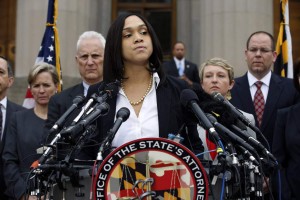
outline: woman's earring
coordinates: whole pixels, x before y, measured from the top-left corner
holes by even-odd
[[[229,92],[227,92],[225,97],[227,100],[231,100],[232,98],[230,90],[227,91]]]

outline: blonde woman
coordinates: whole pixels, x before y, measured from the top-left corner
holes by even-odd
[[[202,64],[199,73],[201,86],[206,93],[211,94],[216,91],[229,100],[230,100],[231,96],[230,91],[234,85],[234,70],[232,66],[224,59],[215,57],[208,60]],[[200,137],[204,144],[204,147],[206,151],[213,148],[214,144],[209,140],[207,139],[205,130],[200,126],[198,126],[198,132]],[[208,160],[212,160],[216,157],[216,152],[212,152],[209,154],[205,154],[204,159]],[[246,113],[241,111],[245,117],[249,119],[253,125],[255,123],[253,115]],[[255,135],[254,131],[248,130],[248,131],[252,136],[256,136]]]
[[[4,166],[4,176],[7,187],[6,195],[13,199],[27,199],[32,200],[37,198],[34,196],[25,196],[27,185],[26,180],[31,164],[41,156],[35,152],[41,145],[43,137],[43,130],[48,110],[48,104],[50,97],[56,93],[59,79],[55,67],[46,63],[37,63],[31,70],[28,77],[28,84],[30,85],[30,89],[35,101],[35,105],[33,109],[26,110],[17,112],[12,115],[10,125],[9,125],[3,154]]]

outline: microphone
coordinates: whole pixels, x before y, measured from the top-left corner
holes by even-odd
[[[218,92],[214,92],[210,95],[212,95],[213,99],[221,103],[222,103],[229,108],[230,108],[231,112],[247,126],[249,127],[257,133],[261,132],[260,131],[256,126],[252,124],[248,118],[247,118],[235,107],[226,99],[219,93]]]
[[[53,132],[58,130],[60,127],[61,129],[66,120],[75,109],[78,108],[79,105],[83,102],[84,98],[85,97],[79,96],[78,96],[73,99],[73,103],[68,109],[57,121],[50,130],[50,133],[54,133]]]
[[[105,102],[101,103],[96,106],[94,111],[76,124],[74,125],[72,125],[62,130],[60,134],[61,134],[61,136],[66,138],[70,140],[75,137],[78,133],[80,133],[89,125],[93,122],[100,116],[106,115],[108,113],[109,109],[109,105]]]
[[[215,141],[219,141],[221,140],[218,134],[215,130],[214,126],[212,124],[208,119],[205,114],[202,110],[197,103],[198,102],[198,98],[196,94],[193,90],[189,89],[184,89],[181,93],[180,97],[180,101],[181,103],[184,107],[188,107],[194,114],[198,120],[201,125],[202,125],[204,129],[206,129],[209,133],[215,140]],[[215,143],[218,145],[218,142]]]
[[[98,155],[97,156],[97,160],[102,160],[102,153],[105,147],[109,145],[111,143],[115,136],[122,123],[126,121],[129,117],[130,116],[130,112],[128,108],[124,107],[123,107],[119,109],[116,115],[116,119],[112,128],[109,130],[108,135],[102,143],[99,149]]]
[[[252,161],[252,162],[258,166],[259,166],[259,162],[255,159],[255,157],[249,152],[250,151],[240,145],[238,145],[238,148],[243,152],[241,153],[245,156],[249,158],[248,159]]]
[[[227,128],[218,122],[216,118],[211,114],[206,114],[207,117],[210,121],[216,128],[218,131],[223,133],[232,140],[240,145],[253,152],[256,152],[254,148],[247,143],[245,143],[247,142],[235,134]]]
[[[256,147],[254,148],[260,149],[258,150],[262,152],[266,154],[265,155],[269,156],[273,161],[277,162],[276,158],[269,152],[265,146],[264,146],[257,140],[250,135],[241,130],[236,126],[235,125],[231,125],[231,126],[236,132],[238,134],[246,140],[252,145]]]
[[[65,137],[67,136],[69,140],[70,140],[76,136],[77,134],[81,132],[96,119],[101,115],[106,115],[109,109],[109,105],[106,103],[102,103],[96,107],[95,111],[82,120],[77,124],[72,126],[70,126],[60,131],[51,142],[40,158],[32,163],[31,168],[35,169],[36,168],[41,164],[43,164],[48,158],[50,154],[53,150],[54,145],[61,137]]]
[[[73,120],[72,125],[76,124],[82,117],[82,116],[87,115],[93,111],[97,105],[102,103],[106,101],[108,98],[112,98],[116,96],[118,92],[118,87],[117,82],[113,82],[108,84],[106,84],[103,82],[102,81],[99,87],[98,85],[100,84],[97,84],[90,86],[87,96],[90,97],[86,104],[83,106],[81,111],[75,119]],[[95,106],[89,109],[89,107],[95,102],[96,102]],[[89,94],[93,91],[97,91],[95,93],[91,94]]]
[[[116,115],[116,120],[112,128],[109,132],[111,136],[110,135],[111,140],[113,139],[115,135],[122,123],[126,121],[129,117],[130,116],[130,112],[128,108],[124,107],[123,107],[119,109]]]

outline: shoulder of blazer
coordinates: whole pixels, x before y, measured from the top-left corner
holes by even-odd
[[[181,90],[188,88],[189,88],[188,84],[186,83],[187,82],[176,77],[170,76],[166,76],[166,81],[165,79],[164,83],[158,85],[160,86],[164,86],[167,87],[169,84],[169,86],[173,86],[178,89]]]
[[[13,111],[13,112],[16,111],[22,110],[26,110],[26,108],[9,100],[7,102],[7,109]]]
[[[84,89],[82,83],[81,83],[79,84],[78,84],[62,91],[59,93],[58,93],[51,97],[55,99],[59,99],[63,98],[64,99],[69,96],[76,96],[82,94],[83,96],[83,91]]]
[[[185,61],[185,65],[189,65],[193,67],[197,67],[197,64],[196,64],[190,61],[186,60]]]

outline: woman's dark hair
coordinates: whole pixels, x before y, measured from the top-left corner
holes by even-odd
[[[293,79],[295,87],[298,91],[299,93],[300,91],[300,85],[299,81],[300,73],[300,58],[298,58],[295,62],[293,66],[294,70],[293,68],[294,71],[293,72],[294,76],[293,74],[294,78]]]
[[[153,72],[157,72],[162,83],[165,79],[165,75],[162,68],[163,55],[161,46],[159,41],[153,28],[149,22],[142,16],[137,14],[129,13],[125,13],[127,14],[122,14],[118,16],[116,20],[113,22],[108,31],[106,39],[106,43],[104,57],[103,72],[104,82],[108,83],[125,78],[123,75],[123,67],[122,44],[122,34],[126,18],[133,15],[138,17],[144,22],[148,29],[149,34],[151,38],[153,47],[153,52],[149,59],[149,64],[150,68],[149,71]]]

